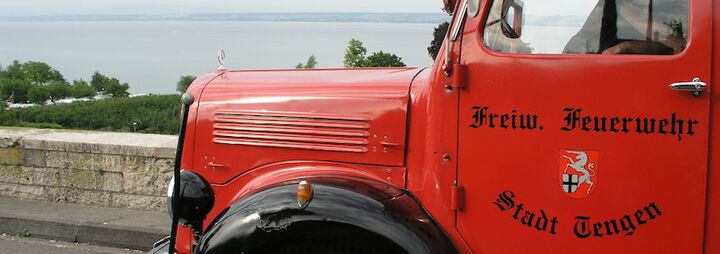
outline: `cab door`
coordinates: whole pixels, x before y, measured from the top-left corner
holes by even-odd
[[[711,83],[712,10],[711,1],[667,0],[594,0],[590,1],[532,0],[480,1],[479,15],[468,15],[462,39],[461,63],[467,66],[467,84],[460,92],[458,182],[464,191],[465,205],[457,214],[457,229],[475,253],[700,253],[702,249],[708,155],[709,109]]]

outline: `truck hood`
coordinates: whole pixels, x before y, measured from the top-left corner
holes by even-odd
[[[309,70],[239,71],[224,71],[205,87],[200,97],[197,115],[193,161],[194,170],[207,171],[208,181],[215,184],[224,183],[251,169],[274,163],[303,160],[328,161],[393,166],[404,166],[404,157],[409,86],[412,80],[421,70],[414,68],[383,68],[379,69],[331,69]]]

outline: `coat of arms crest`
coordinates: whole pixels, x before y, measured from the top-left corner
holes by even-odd
[[[591,194],[597,185],[598,179],[598,152],[594,151],[584,151],[562,150],[560,152],[560,180],[563,192],[574,198],[585,198]]]

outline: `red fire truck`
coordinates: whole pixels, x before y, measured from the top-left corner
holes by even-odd
[[[720,118],[720,91],[711,87],[719,73],[720,2],[708,0],[444,0],[453,18],[438,60],[431,68],[385,68],[233,71],[222,68],[196,80],[183,97],[183,123],[174,178],[168,192],[173,222],[172,235],[151,252],[204,253],[720,253]]]

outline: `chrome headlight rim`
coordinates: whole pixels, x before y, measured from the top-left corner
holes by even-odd
[[[166,194],[167,202],[166,201],[168,215],[172,218],[174,214],[173,204],[173,200],[174,188],[175,177],[173,176],[170,180],[168,186]]]

